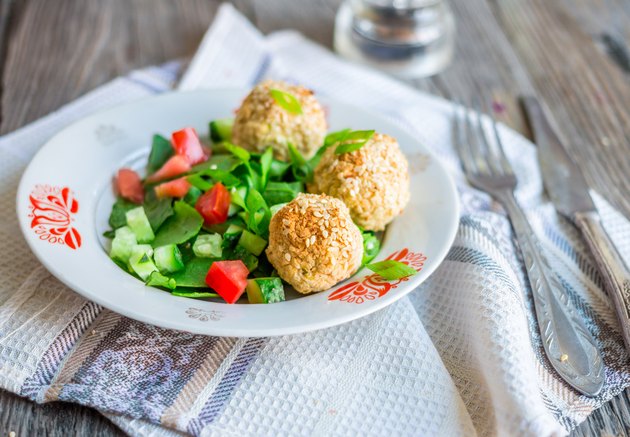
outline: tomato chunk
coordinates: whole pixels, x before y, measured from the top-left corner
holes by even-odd
[[[208,159],[203,149],[198,136],[194,128],[188,127],[172,133],[172,144],[177,154],[185,157],[192,166]]]
[[[210,190],[199,197],[195,205],[195,207],[202,216],[206,225],[211,225],[223,223],[227,220],[229,207],[231,200],[230,193],[224,185],[220,183],[216,183]]]
[[[146,178],[148,182],[156,182],[174,177],[190,171],[191,166],[187,159],[183,156],[175,155],[170,158],[164,164],[164,165],[153,174]]]
[[[241,260],[236,260],[232,261],[217,261],[212,264],[207,274],[205,281],[207,285],[213,289],[229,304],[235,303],[242,295],[246,288],[249,271],[245,265]]]
[[[165,182],[154,187],[157,198],[173,197],[183,198],[188,192],[192,185],[183,177],[167,182]]]
[[[144,199],[144,191],[140,177],[135,171],[127,168],[120,169],[115,177],[115,189],[120,196],[137,204],[141,204]]]

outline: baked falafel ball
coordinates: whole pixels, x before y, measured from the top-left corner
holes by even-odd
[[[295,199],[283,207],[272,217],[269,229],[269,243],[266,253],[269,260],[283,280],[290,284],[299,292],[303,294],[325,290],[354,274],[361,265],[363,253],[363,244],[361,232],[352,221],[347,207],[339,200],[326,195],[308,194],[300,194]]]
[[[395,139],[387,135],[375,133],[369,141],[359,149],[348,153],[336,154],[334,145],[327,149],[315,169],[312,183],[308,184],[308,191],[312,193],[324,193],[342,200],[348,206],[352,218],[356,224],[367,230],[380,231],[404,210],[410,199],[410,180],[407,161]]]
[[[254,87],[238,109],[232,130],[232,140],[235,144],[255,152],[262,152],[270,146],[274,149],[274,158],[286,161],[289,159],[287,143],[292,143],[305,158],[311,158],[323,143],[326,134],[327,126],[324,111],[312,91],[301,86],[291,85],[283,82],[267,80]],[[301,106],[302,114],[294,114],[289,112],[276,102],[269,91],[276,89],[295,97]]]

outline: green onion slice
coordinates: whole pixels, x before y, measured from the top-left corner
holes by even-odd
[[[371,139],[375,132],[374,130],[364,130],[360,131],[353,131],[349,132],[339,141],[339,145],[336,147],[335,152],[337,154],[341,154],[356,151],[362,147]]]
[[[366,265],[366,267],[387,280],[395,280],[403,278],[414,275],[418,272],[407,264],[394,260],[386,260]]]
[[[296,97],[289,93],[276,89],[270,89],[270,94],[275,101],[280,106],[286,111],[292,114],[297,115],[302,114],[302,108],[299,102]]]

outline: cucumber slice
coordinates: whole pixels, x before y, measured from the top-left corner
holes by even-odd
[[[144,281],[146,281],[152,273],[158,271],[157,267],[152,260],[153,250],[151,246],[147,244],[142,244],[133,246],[129,260],[129,264],[135,273]]]
[[[234,203],[230,203],[230,205],[228,211],[228,217],[232,217],[242,210],[242,207]]]
[[[127,226],[124,226],[116,229],[114,238],[111,243],[110,257],[127,264],[131,255],[132,248],[137,245],[136,237],[132,230]]]
[[[260,255],[267,245],[267,241],[260,237],[246,230],[244,230],[241,235],[238,244],[243,247],[251,253],[257,256]]]
[[[226,141],[231,141],[232,134],[232,130],[234,119],[218,119],[210,122],[209,127],[211,140],[215,143]]]
[[[270,206],[270,208],[271,216],[275,215],[280,209],[286,205],[288,204],[286,203],[282,203],[278,204]]]
[[[222,254],[222,245],[223,239],[220,234],[202,234],[198,236],[193,245],[193,251],[196,256],[202,258],[221,258]]]
[[[151,286],[162,287],[172,290],[176,289],[176,281],[172,278],[166,277],[159,272],[155,271],[150,274],[150,275],[146,283],[147,286]]]
[[[247,283],[246,289],[249,303],[253,304],[262,303],[273,303],[280,302],[285,300],[284,289],[282,282],[279,278],[273,277],[275,278],[263,278],[249,279]]]
[[[241,186],[239,187],[235,187],[231,188],[230,193],[231,199],[231,203],[236,205],[244,209],[246,209],[245,200],[247,193],[247,186]]]
[[[148,243],[154,240],[155,236],[148,219],[142,206],[127,211],[126,216],[127,224],[131,229],[135,235],[138,242],[141,243]]]
[[[170,244],[161,246],[154,249],[154,260],[156,265],[160,272],[165,273],[172,273],[183,269],[184,265],[181,253],[176,244]]]

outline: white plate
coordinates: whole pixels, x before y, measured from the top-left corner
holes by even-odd
[[[366,268],[329,290],[271,305],[228,304],[175,297],[164,291],[149,287],[122,270],[109,259],[104,247],[108,243],[100,235],[108,229],[107,221],[114,198],[111,186],[112,175],[124,165],[139,169],[145,165],[153,132],[165,135],[186,126],[194,126],[201,135],[207,134],[209,120],[230,116],[246,94],[244,89],[222,89],[167,94],[133,102],[90,116],[63,130],[41,148],[23,175],[17,194],[17,211],[22,231],[33,252],[53,275],[83,296],[123,315],[158,326],[203,334],[225,336],[266,336],[299,333],[341,324],[369,314],[395,302],[427,279],[445,257],[454,239],[458,222],[457,190],[445,170],[426,148],[407,133],[381,117],[327,98],[320,99],[328,109],[329,129],[374,129],[397,138],[411,165],[411,201],[407,208],[387,229],[378,260],[393,256],[413,266],[420,273],[400,281],[381,281]]]

